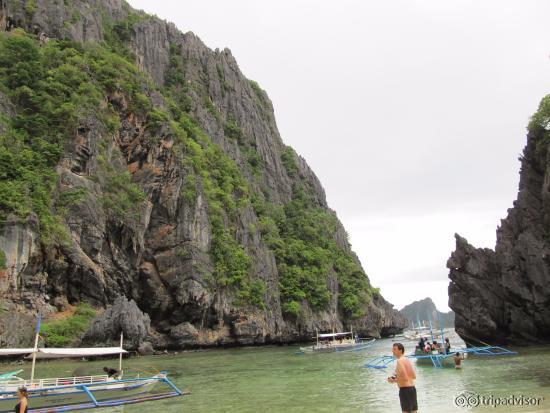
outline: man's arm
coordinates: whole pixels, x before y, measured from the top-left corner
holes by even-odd
[[[396,383],[397,381],[397,367],[396,370],[395,370],[393,375],[392,376],[387,378],[387,381],[390,383]]]

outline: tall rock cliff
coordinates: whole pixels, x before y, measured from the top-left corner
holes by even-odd
[[[550,342],[550,295],[547,288],[550,277],[550,95],[542,100],[538,111],[532,118],[528,128],[527,143],[520,160],[521,164],[519,190],[517,199],[497,230],[497,240],[495,250],[474,248],[462,237],[455,235],[457,247],[446,264],[450,270],[449,304],[456,314],[456,330],[466,342],[476,345],[480,342],[525,344]]]
[[[174,25],[130,8],[123,0],[61,1],[49,0],[0,0],[0,80],[0,133],[2,137],[0,203],[1,295],[9,314],[52,313],[84,301],[103,309],[122,296],[133,299],[150,320],[149,340],[157,347],[174,347],[285,342],[310,338],[315,330],[353,328],[367,335],[391,334],[405,325],[405,320],[371,286],[334,212],[328,208],[321,184],[303,158],[281,142],[270,99],[257,83],[244,77],[229,49],[211,51],[192,33],[181,33]]]

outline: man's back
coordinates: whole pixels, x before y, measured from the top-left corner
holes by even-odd
[[[400,357],[397,361],[397,371],[396,369],[397,376],[397,383],[399,387],[410,387],[414,386],[414,380],[416,379],[416,375],[412,366],[410,360],[404,357]]]

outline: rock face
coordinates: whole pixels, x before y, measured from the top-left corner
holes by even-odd
[[[379,337],[388,337],[402,332],[407,325],[407,321],[405,317],[393,308],[393,305],[389,303],[379,294],[375,294],[372,301],[369,305],[368,313],[369,317],[361,318],[358,323],[353,323],[354,331],[357,331],[364,336]]]
[[[35,334],[34,326],[36,325],[37,320],[31,316],[25,311],[20,309],[17,305],[9,302],[2,302],[0,305],[0,348],[10,347],[13,348],[26,348],[31,347],[35,344],[33,338]]]
[[[66,144],[57,168],[59,193],[77,190],[86,192],[86,201],[69,207],[63,218],[71,239],[45,248],[38,235],[36,217],[8,219],[0,231],[0,247],[6,254],[7,269],[0,270],[0,295],[22,311],[46,314],[63,309],[67,303],[88,302],[106,310],[86,335],[85,342],[116,340],[115,330],[122,328],[135,349],[144,339],[160,349],[193,346],[257,344],[308,340],[315,330],[342,329],[351,325],[362,334],[376,336],[401,330],[407,323],[377,292],[373,293],[361,316],[345,316],[338,296],[343,286],[335,269],[327,269],[328,305],[315,309],[304,299],[299,304],[299,316],[289,316],[283,309],[278,264],[264,227],[268,226],[250,202],[224,214],[222,223],[250,259],[249,276],[254,286],[261,285],[261,305],[244,305],[236,292],[227,286],[212,287],[216,263],[213,259],[214,231],[213,207],[203,186],[197,183],[196,194],[188,198],[185,194],[191,174],[187,163],[181,161],[181,151],[176,134],[166,125],[151,127],[151,114],[136,111],[125,94],[117,90],[105,95],[102,106],[111,108],[117,118],[116,132],[108,133],[104,123],[92,115],[79,120],[79,124]],[[12,31],[19,28],[35,34],[41,45],[52,39],[107,43],[116,37],[115,46],[131,55],[137,67],[151,77],[142,83],[140,94],[155,108],[167,112],[171,105],[189,114],[200,129],[236,164],[251,194],[267,204],[280,208],[296,198],[296,188],[306,188],[309,204],[335,217],[328,207],[322,185],[305,161],[283,144],[276,125],[272,105],[266,93],[242,74],[229,49],[211,51],[192,33],[182,33],[173,25],[132,9],[122,0],[71,1],[37,0],[30,2],[0,0],[0,29]],[[116,205],[105,208],[106,185],[100,173],[106,158],[110,169],[131,174],[131,182],[138,185],[147,198],[134,216],[115,214]],[[350,246],[343,225],[337,219],[331,236],[341,252],[361,267]],[[184,97],[174,104],[161,91],[170,88]],[[0,110],[9,115],[15,109],[0,93]]]
[[[439,328],[441,322],[444,328],[450,328],[454,327],[454,321],[455,317],[452,311],[445,313],[438,311],[432,300],[429,297],[422,300],[416,301],[406,306],[399,311],[408,321],[408,325],[415,324],[415,325],[420,321],[428,322],[430,319],[434,328]]]
[[[550,246],[549,242],[550,220],[550,155],[547,137],[547,113],[544,117],[542,104],[541,108],[532,120],[521,162],[519,192],[513,208],[509,209],[507,218],[502,220],[497,232],[496,250],[474,248],[463,238],[456,234],[456,248],[446,264],[450,270],[449,305],[456,313],[456,330],[466,342],[476,345],[481,341],[491,343],[511,343],[519,345],[550,342],[550,297],[547,286],[550,279]],[[542,123],[536,120],[543,117]]]
[[[114,301],[114,303],[92,321],[91,326],[85,334],[82,340],[84,344],[100,344],[108,346],[115,346],[119,345],[121,332],[123,333],[125,348],[130,349],[137,349],[146,339],[149,335],[150,321],[149,316],[141,311],[133,300],[128,301],[125,297],[121,296]]]

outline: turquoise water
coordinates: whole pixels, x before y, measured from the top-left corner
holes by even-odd
[[[114,412],[136,413],[165,412],[400,412],[396,386],[384,381],[394,368],[376,371],[362,367],[368,357],[390,354],[393,341],[386,339],[377,341],[365,352],[296,355],[297,346],[243,348],[181,353],[177,355],[152,356],[124,360],[125,373],[128,378],[136,371],[149,371],[168,370],[173,381],[183,389],[192,392],[189,396],[109,409],[94,410],[101,413]],[[419,412],[467,412],[471,411],[550,412],[550,346],[540,348],[518,349],[520,355],[489,358],[466,358],[463,370],[416,366]],[[455,406],[455,397],[467,391],[487,397],[523,396],[545,398],[538,406],[518,406],[511,408],[478,407],[473,409]],[[75,367],[86,366],[91,374],[99,374],[103,365],[117,365],[118,361],[81,362],[61,361],[38,363],[37,377],[69,375]],[[412,349],[413,343],[405,343],[407,353]],[[26,363],[23,367],[28,375],[31,367]],[[10,370],[10,366],[0,366],[0,371]]]

